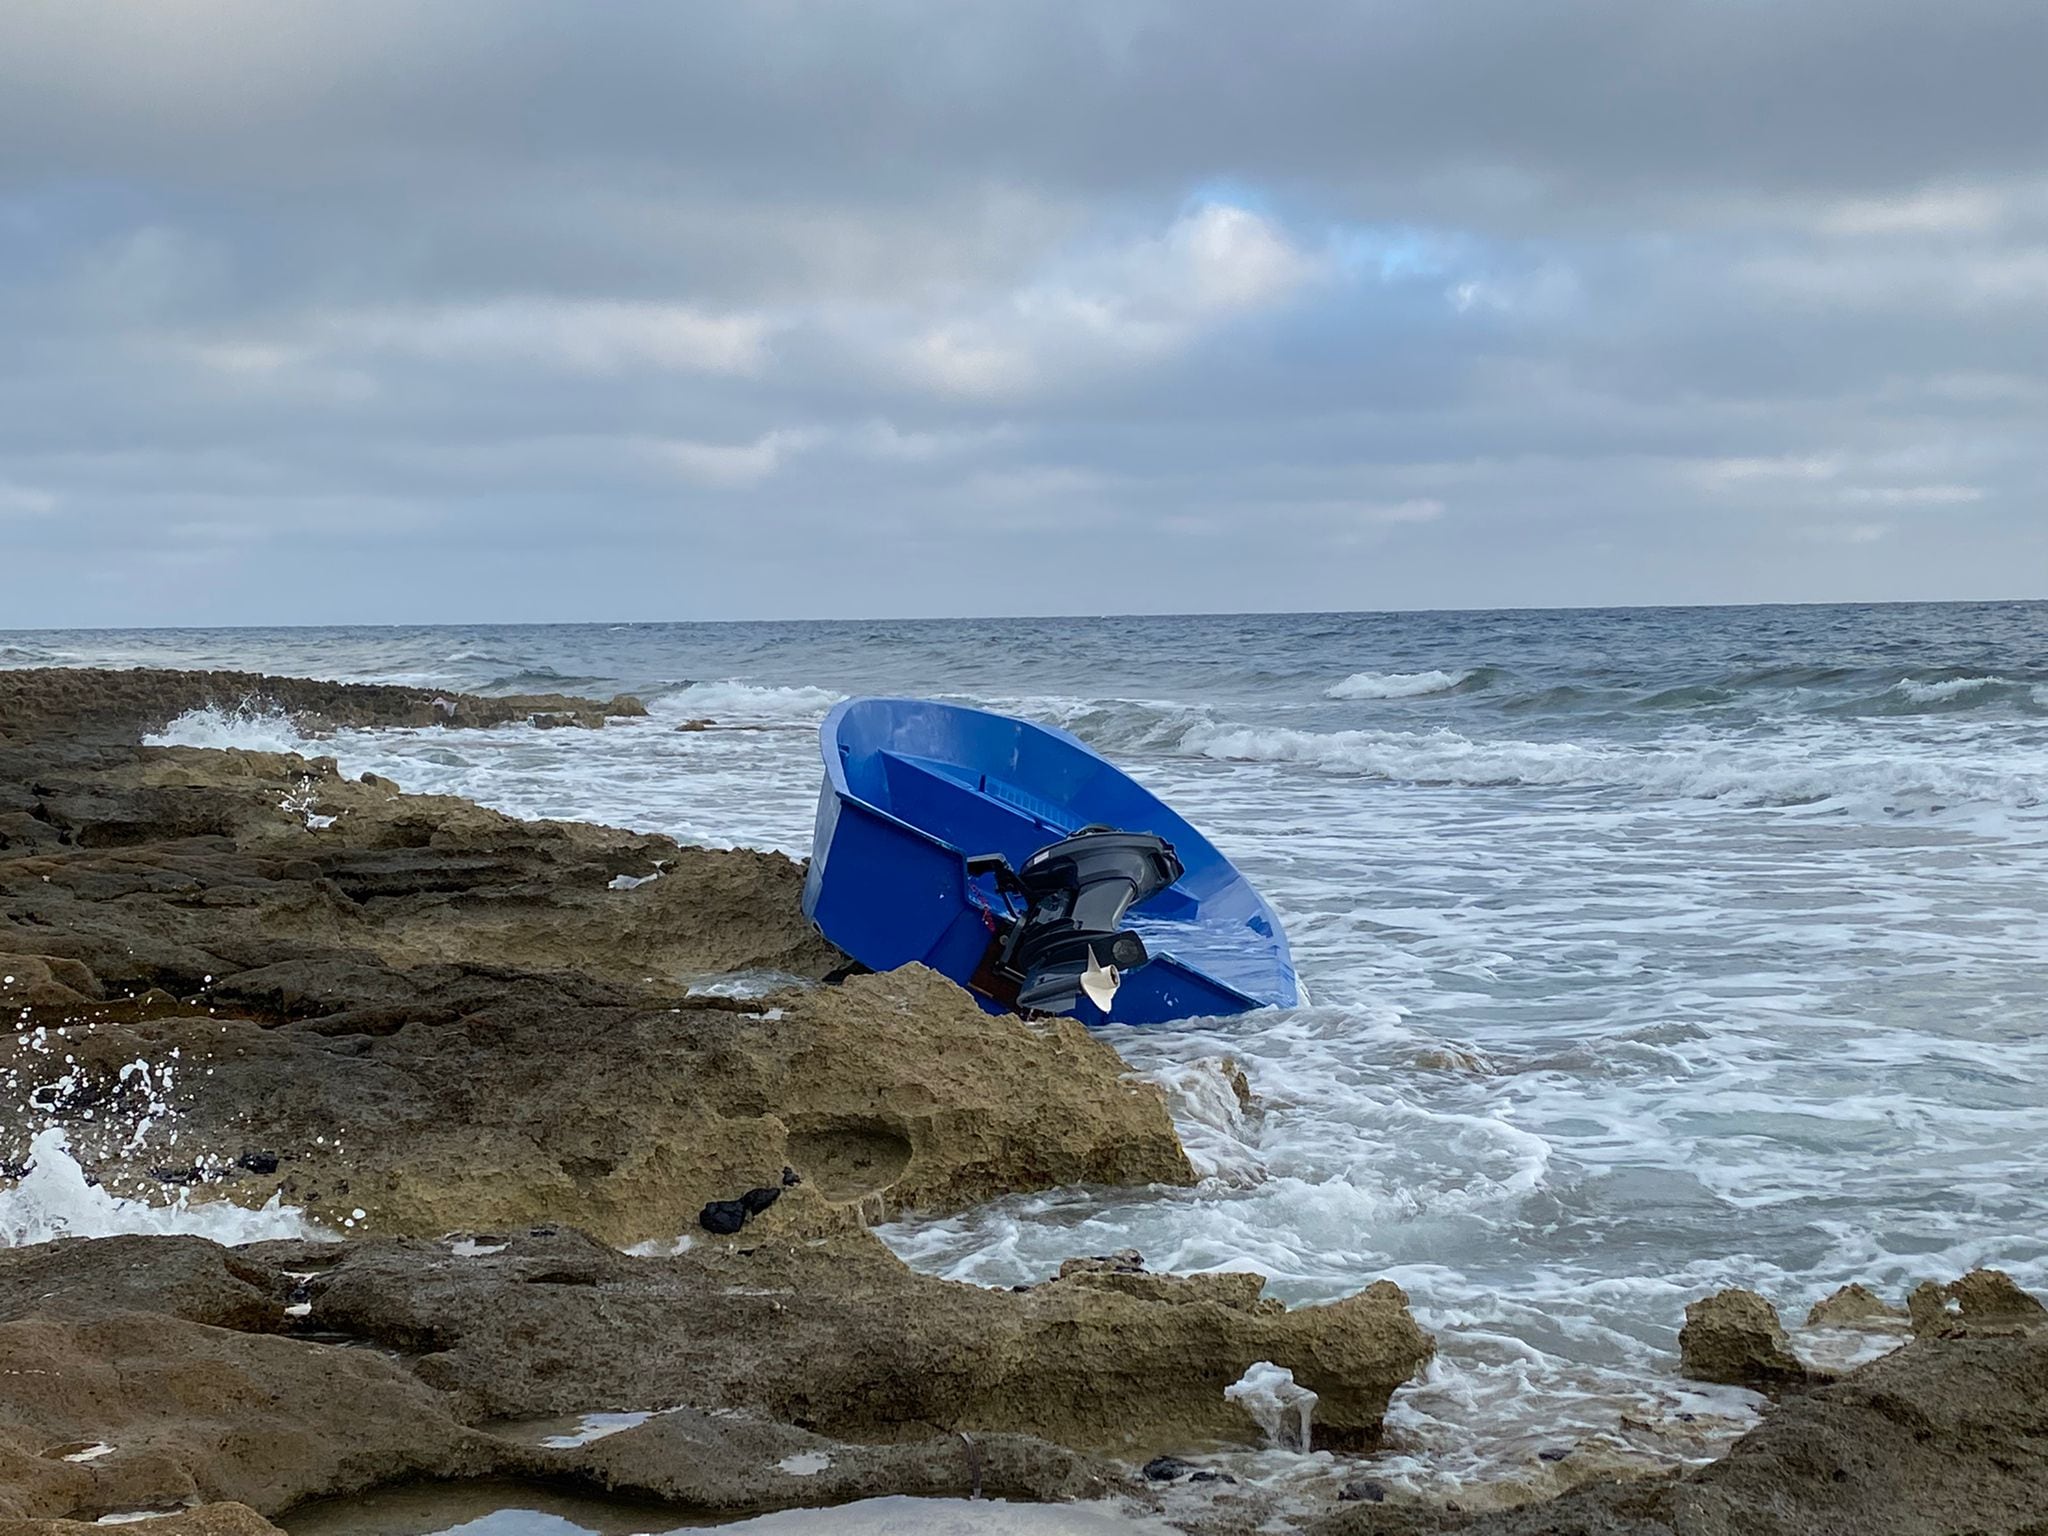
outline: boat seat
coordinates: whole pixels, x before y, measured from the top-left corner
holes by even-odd
[[[981,775],[976,786],[981,793],[1016,807],[1034,818],[1045,828],[1058,831],[1064,835],[1073,829],[1068,825],[1072,817],[1052,802],[1029,792],[1007,781]]]
[[[1055,818],[1058,811],[1047,802],[1036,802],[1046,813],[1017,801],[1037,799],[1015,791],[1015,799],[993,793],[999,781],[991,782],[987,793],[937,764],[884,749],[881,753],[891,811],[967,855],[999,851],[1016,863],[1046,843],[1067,836],[1073,830]]]

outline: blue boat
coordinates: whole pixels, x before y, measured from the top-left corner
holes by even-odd
[[[836,705],[820,727],[824,774],[802,907],[826,938],[874,971],[918,961],[968,987],[991,1013],[1013,1009],[1139,1024],[1297,1004],[1300,996],[1287,939],[1272,908],[1206,837],[1111,763],[1067,732],[986,711],[922,699],[856,698]]]

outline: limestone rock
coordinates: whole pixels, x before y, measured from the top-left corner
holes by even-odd
[[[35,955],[0,953],[0,1017],[11,1023],[17,1022],[21,1010],[52,1009],[70,1010],[87,1007],[100,999],[100,987],[89,969],[75,960]]]
[[[1807,1327],[1827,1327],[1885,1332],[1903,1330],[1908,1316],[1906,1311],[1885,1301],[1861,1283],[1852,1282],[1839,1288],[1811,1308],[1806,1319]]]
[[[285,1536],[284,1532],[246,1505],[222,1501],[162,1514],[146,1521],[129,1522],[132,1536]],[[66,1520],[0,1519],[0,1536],[106,1536],[107,1527],[89,1522]]]
[[[549,716],[554,722],[596,727],[613,718],[645,716],[642,702],[623,695],[605,703],[557,694],[486,697],[398,685],[341,683],[227,671],[187,671],[146,668],[123,670],[49,668],[13,670],[0,677],[0,734],[26,738],[70,734],[130,741],[189,711],[206,708],[287,713],[309,732],[361,726],[409,726],[488,727]]]
[[[915,1275],[864,1231],[784,1239],[773,1226],[818,1196],[799,1185],[735,1239],[702,1242],[672,1259],[630,1259],[570,1233],[505,1237],[501,1253],[456,1259],[443,1245],[405,1241],[352,1245],[337,1269],[315,1281],[313,1321],[405,1352],[427,1351],[418,1373],[491,1417],[547,1416],[608,1403],[743,1410],[842,1440],[891,1440],[912,1432],[1021,1433],[1081,1450],[1133,1456],[1248,1435],[1250,1423],[1222,1394],[1256,1360],[1273,1360],[1321,1396],[1316,1429],[1327,1444],[1375,1443],[1389,1396],[1427,1360],[1434,1346],[1409,1315],[1402,1292],[1387,1282],[1328,1306],[1268,1310],[1190,1279],[1182,1300],[1066,1280],[1013,1293]]]
[[[1916,1334],[1979,1334],[2048,1329],[2048,1308],[2020,1287],[2006,1273],[1993,1269],[1973,1270],[1945,1286],[1923,1281],[1908,1298],[1912,1331]]]
[[[1112,1465],[1030,1437],[1011,1435],[930,1434],[892,1444],[849,1444],[783,1424],[681,1409],[656,1415],[644,1424],[558,1456],[559,1467],[599,1481],[610,1491],[663,1499],[708,1512],[837,1504],[887,1494],[940,1498],[980,1497],[1037,1502],[1103,1498],[1130,1489],[1131,1479]]]
[[[0,1515],[57,1519],[233,1499],[264,1513],[415,1477],[573,1476],[706,1509],[759,1507],[888,1493],[1090,1498],[1129,1484],[1095,1454],[1144,1455],[1247,1433],[1222,1391],[1253,1358],[1283,1362],[1323,1396],[1319,1415],[1335,1438],[1360,1446],[1375,1440],[1388,1396],[1430,1353],[1398,1290],[1385,1284],[1332,1306],[1270,1311],[1218,1300],[1193,1279],[1179,1302],[1063,1281],[1017,1293],[916,1276],[863,1231],[797,1237],[782,1229],[661,1259],[629,1257],[573,1232],[549,1230],[466,1246],[402,1239],[257,1244],[230,1252],[200,1240],[155,1237],[61,1242],[22,1257],[0,1277],[0,1298],[16,1310],[64,1284],[70,1315],[33,1310],[0,1323]],[[560,1449],[515,1443],[470,1425],[619,1408],[672,1410],[606,1440]],[[261,1299],[286,1290],[285,1266],[314,1268],[308,1338],[237,1332],[236,1319],[272,1324],[234,1285]],[[123,1309],[156,1261],[191,1318]],[[797,1185],[760,1222],[821,1197]]]
[[[490,1463],[487,1441],[453,1421],[438,1396],[373,1351],[327,1349],[293,1340],[206,1327],[154,1312],[110,1312],[80,1321],[38,1316],[0,1323],[0,1514],[82,1517],[227,1499],[273,1513],[301,1500],[413,1476],[466,1475]]]
[[[195,1323],[247,1332],[277,1332],[285,1329],[284,1298],[288,1290],[276,1269],[194,1236],[128,1236],[91,1240],[73,1239],[0,1250],[0,1323],[42,1317],[96,1317],[125,1312],[159,1312]]]
[[[329,762],[276,753],[108,750],[88,763],[45,764],[25,775],[44,825],[67,841],[0,857],[0,948],[27,955],[14,975],[56,979],[20,1021],[52,1032],[0,1035],[0,1064],[24,1091],[64,1084],[54,1113],[87,1170],[124,1194],[158,1195],[163,1175],[203,1177],[193,1196],[260,1203],[278,1192],[336,1227],[419,1233],[573,1220],[620,1244],[675,1238],[706,1203],[773,1182],[790,1165],[855,1218],[957,1207],[1002,1193],[1072,1183],[1192,1183],[1159,1089],[1129,1080],[1120,1058],[1078,1024],[989,1017],[953,984],[917,968],[834,987],[795,986],[842,963],[800,914],[801,866],[776,854],[683,849],[668,840],[598,827],[522,822],[465,802],[343,780]],[[690,995],[688,977],[737,970],[787,973],[796,990],[760,1001]],[[136,1061],[176,1071],[176,1132],[147,1098],[162,1082],[123,1074]],[[0,1126],[0,1161],[25,1161],[27,1125]],[[308,827],[307,805],[334,824]]]
[[[1688,1305],[1680,1335],[1681,1374],[1696,1380],[1749,1387],[1774,1388],[1805,1383],[1811,1374],[1793,1353],[1774,1307],[1762,1297],[1744,1289],[1729,1289]]]
[[[1589,1485],[1551,1501],[1476,1517],[1443,1510],[1379,1505],[1350,1508],[1315,1527],[1315,1536],[1404,1536],[1455,1531],[1471,1536],[1905,1536],[1968,1532],[1975,1536],[2040,1536],[2048,1506],[2048,1330],[2027,1329],[1974,1337],[1929,1333],[1834,1383],[1788,1396],[1719,1460],[1684,1477]],[[1968,1292],[2012,1305],[2002,1287],[1977,1281]]]
[[[1251,1116],[1257,1108],[1257,1099],[1251,1087],[1249,1077],[1243,1066],[1234,1058],[1225,1056],[1220,1062],[1221,1070],[1238,1104],[1240,1115]]]

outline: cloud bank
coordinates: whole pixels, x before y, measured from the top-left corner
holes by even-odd
[[[1278,609],[2045,595],[2048,467],[2048,10],[2028,0],[1562,3],[1037,6],[544,4],[68,0],[0,12],[0,626]]]

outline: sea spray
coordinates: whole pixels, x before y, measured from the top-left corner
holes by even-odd
[[[161,730],[143,735],[143,745],[162,747],[175,746],[289,753],[304,753],[322,750],[304,735],[289,715],[275,707],[247,703],[229,710],[211,705],[183,713],[165,725]]]
[[[1266,1176],[1266,1167],[1236,1085],[1245,1081],[1242,1068],[1229,1058],[1204,1057],[1189,1061],[1171,1061],[1142,1075],[1163,1089],[1185,1150],[1198,1176],[1240,1186],[1254,1185]]]
[[[1296,1382],[1291,1370],[1267,1360],[1253,1363],[1239,1380],[1224,1389],[1225,1399],[1240,1403],[1260,1426],[1269,1444],[1278,1449],[1308,1451],[1312,1442],[1312,1417],[1320,1395]]]
[[[11,1189],[0,1190],[0,1246],[20,1246],[67,1237],[103,1237],[130,1233],[199,1235],[224,1244],[328,1235],[296,1209],[283,1206],[281,1192],[253,1211],[224,1201],[190,1202],[188,1191],[180,1190],[172,1202],[162,1205],[114,1195],[92,1181],[72,1154],[63,1128],[50,1126],[31,1139],[30,1165]]]

